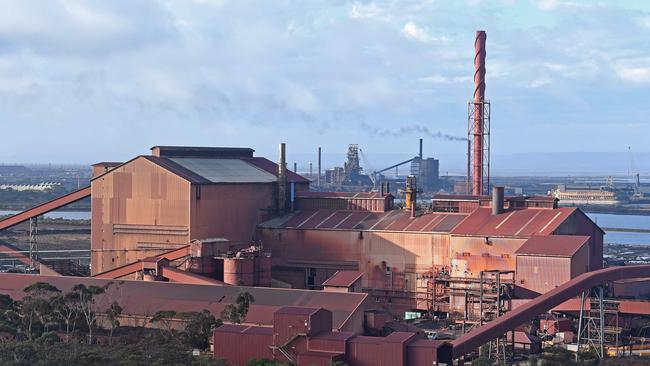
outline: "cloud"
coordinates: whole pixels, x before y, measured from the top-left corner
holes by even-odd
[[[448,39],[445,37],[436,37],[430,34],[428,30],[424,28],[417,26],[414,22],[410,21],[403,26],[400,32],[401,35],[409,39],[425,43],[446,41]]]
[[[650,64],[650,60],[646,60],[645,64],[641,63],[638,61],[630,63],[626,62],[619,63],[615,68],[617,75],[623,80],[628,82],[642,84],[646,84],[650,83]]]
[[[550,78],[542,77],[543,78],[538,78],[531,81],[529,85],[529,87],[534,89],[549,85],[550,83],[551,85],[552,81]]]
[[[255,3],[219,0],[157,0],[94,2],[66,0],[6,0],[0,17],[0,105],[7,126],[4,133],[17,137],[5,141],[5,151],[24,152],[25,145],[49,158],[48,152],[64,149],[79,154],[100,149],[136,154],[151,144],[223,144],[255,147],[261,155],[269,145],[272,152],[277,141],[286,141],[295,150],[311,151],[316,140],[334,151],[356,141],[369,150],[391,149],[398,152],[403,148],[390,133],[445,135],[441,131],[465,131],[467,99],[472,94],[474,21],[479,15],[488,34],[487,89],[495,108],[494,149],[512,151],[557,148],[544,143],[526,142],[513,138],[501,143],[498,136],[506,136],[522,114],[531,117],[523,132],[534,136],[549,124],[592,124],[642,120],[650,111],[637,98],[650,92],[650,62],[642,52],[647,48],[647,14],[621,5],[582,7],[580,12],[547,11],[542,22],[515,3],[482,2],[474,7],[458,6],[450,2],[409,0]],[[596,149],[611,144],[612,138],[585,141],[579,135],[571,136],[576,149]],[[340,132],[362,121],[371,121],[378,133],[352,135]],[[457,144],[439,138],[437,146],[441,153],[459,153]],[[541,5],[549,9],[565,10],[575,5],[559,0]],[[404,121],[433,121],[419,126]],[[650,126],[636,135],[648,136]],[[33,130],[43,137],[34,141]]]
[[[357,2],[353,4],[350,10],[349,15],[352,19],[373,19],[388,20],[391,18],[385,14],[383,9],[373,2],[368,3],[366,4]]]

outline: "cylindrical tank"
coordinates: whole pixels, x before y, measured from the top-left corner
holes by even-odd
[[[215,259],[211,257],[195,257],[191,259],[191,263],[189,271],[195,273],[205,275],[210,277],[214,277],[215,273]]]
[[[253,258],[224,258],[224,282],[231,285],[254,286],[254,278],[255,264]]]
[[[272,271],[272,261],[270,256],[260,255],[255,258],[256,280],[255,286],[271,287]]]

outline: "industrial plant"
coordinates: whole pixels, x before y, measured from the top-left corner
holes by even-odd
[[[27,254],[6,243],[4,250],[26,273],[0,273],[1,293],[19,299],[25,296],[23,288],[44,281],[66,292],[78,284],[111,287],[97,298],[100,325],[108,319],[102,304],[117,301],[122,305],[122,325],[145,324],[158,311],[208,311],[218,317],[244,291],[255,298],[242,322],[227,322],[213,331],[210,354],[230,365],[245,365],[252,359],[276,360],[300,366],[334,364],[403,366],[469,364],[480,356],[502,364],[512,364],[556,346],[572,351],[578,360],[587,351],[602,357],[648,354],[650,347],[634,334],[650,316],[650,265],[603,266],[603,230],[579,208],[560,205],[566,196],[510,194],[490,180],[490,102],[486,97],[486,31],[477,31],[474,46],[474,92],[466,114],[467,142],[460,147],[467,156],[467,174],[455,193],[442,191],[438,159],[423,156],[423,139],[412,158],[372,172],[362,169],[363,151],[357,144],[350,144],[343,165],[323,170],[319,146],[316,174],[301,175],[287,167],[287,143],[278,143],[278,155],[269,160],[248,147],[155,146],[125,162],[97,162],[89,186],[0,220],[0,231],[28,221],[30,225],[30,249]],[[91,258],[87,276],[70,276],[75,263],[43,262],[38,250],[38,217],[89,196],[91,204]],[[388,172],[407,165],[406,177],[394,180]]]

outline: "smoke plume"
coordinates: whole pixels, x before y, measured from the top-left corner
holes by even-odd
[[[366,123],[362,123],[362,128],[376,136],[391,137],[398,137],[415,134],[424,135],[431,138],[437,139],[441,139],[449,141],[467,141],[467,138],[463,137],[455,136],[443,133],[440,131],[433,131],[427,127],[420,125],[405,126],[395,129],[380,129]]]

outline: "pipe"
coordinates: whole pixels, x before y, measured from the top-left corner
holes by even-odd
[[[317,185],[320,186],[321,184],[321,148],[319,145],[318,150],[318,170]]]
[[[294,161],[293,168],[294,173],[297,173],[297,163],[295,162]]]
[[[484,107],[483,103],[485,99],[485,67],[486,45],[486,31],[477,31],[475,41],[475,53],[474,64],[475,68],[474,81],[475,86],[473,99],[474,107],[473,153],[473,195],[480,195],[484,194],[484,184],[483,180],[484,168],[483,163],[484,155]]]
[[[281,216],[285,213],[286,207],[286,186],[287,182],[286,171],[286,143],[280,143],[279,148],[278,176],[278,212]]]
[[[500,214],[504,212],[504,187],[498,186],[494,186],[493,188],[492,199],[492,215],[496,215]]]
[[[380,186],[380,191],[381,197],[384,197],[384,183],[382,182]]]
[[[421,137],[419,140],[419,156],[421,162],[423,158],[423,140]]]

